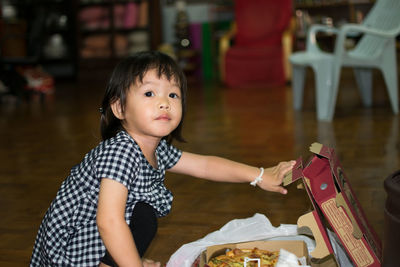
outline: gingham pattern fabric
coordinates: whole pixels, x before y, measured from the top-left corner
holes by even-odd
[[[128,195],[125,213],[125,219],[128,224],[134,207],[137,202],[145,202],[151,205],[156,211],[159,217],[167,215],[170,210],[173,197],[171,192],[164,185],[165,170],[174,166],[180,158],[181,151],[162,140],[156,150],[158,169],[153,168],[146,159],[137,144],[125,131],[121,131],[114,137],[102,142],[95,148],[88,153],[80,164],[73,167],[70,174],[62,184],[61,187],[46,213],[38,232],[33,250],[30,266],[98,266],[99,262],[105,251],[105,247],[100,237],[96,223],[97,202],[101,178],[105,177],[116,180],[128,188]]]

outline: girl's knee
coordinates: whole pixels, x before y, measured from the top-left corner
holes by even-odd
[[[158,228],[157,217],[156,212],[152,206],[144,202],[140,202],[135,205],[129,226],[135,241],[136,246],[140,256],[143,256],[148,247],[155,236]]]

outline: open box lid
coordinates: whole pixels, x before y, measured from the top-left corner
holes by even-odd
[[[319,243],[324,242],[325,246],[317,243],[317,246],[320,250],[320,255],[310,255],[314,257],[323,255],[325,253],[331,253],[331,246],[325,230],[321,226],[325,220],[338,236],[348,255],[357,266],[380,266],[379,260],[382,252],[381,243],[375,232],[369,224],[359,202],[356,197],[333,149],[318,143],[311,144],[310,151],[315,154],[304,165],[301,158],[298,159],[293,169],[291,174],[284,178],[284,186],[299,180],[302,181],[302,185],[306,190],[314,209],[307,217],[300,217],[298,223],[299,227],[309,226],[314,235],[321,235]]]

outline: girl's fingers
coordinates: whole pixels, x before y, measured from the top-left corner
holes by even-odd
[[[278,165],[279,169],[279,176],[280,180],[283,180],[284,176],[291,171],[296,162],[294,161],[288,161],[290,162],[285,162],[281,164],[283,165]]]
[[[266,190],[273,192],[277,192],[283,194],[287,194],[287,190],[283,187],[281,185],[286,174],[290,172],[295,164],[297,162],[293,160],[291,161],[285,162],[281,162],[276,166],[271,168],[267,168],[266,170],[267,178],[269,175],[269,179],[266,180],[266,182],[263,187],[265,191]]]
[[[283,194],[287,194],[287,190],[284,187],[280,186],[273,186],[275,187],[271,187],[271,188],[267,190],[269,191]]]

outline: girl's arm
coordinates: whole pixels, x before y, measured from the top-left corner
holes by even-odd
[[[98,202],[97,219],[97,224],[100,235],[107,249],[112,256],[115,262],[120,266],[143,266],[132,235],[129,227],[124,218],[126,204],[128,191],[126,187],[119,182],[109,179],[102,179],[101,182]]]
[[[170,171],[210,180],[225,182],[251,182],[260,175],[260,168],[229,160],[221,157],[200,155],[186,152],[182,152],[182,156],[178,162]],[[265,168],[262,178],[263,180],[256,184],[265,190],[286,194],[287,190],[281,186],[284,176],[291,170],[295,163],[295,161],[289,161],[287,162],[281,162],[277,165],[269,168]]]

